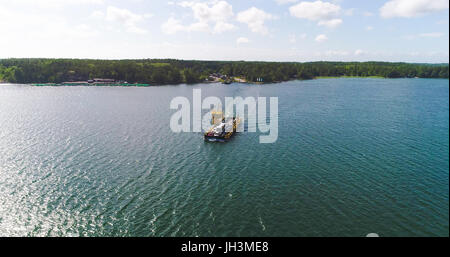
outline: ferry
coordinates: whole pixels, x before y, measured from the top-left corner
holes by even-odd
[[[236,117],[225,117],[221,111],[213,111],[212,116],[211,122],[212,126],[204,135],[204,140],[208,142],[227,142],[236,132],[238,126],[240,122],[240,118]]]

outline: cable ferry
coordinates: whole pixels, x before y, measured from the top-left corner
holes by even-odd
[[[236,132],[237,128],[240,123],[240,118],[236,117],[225,117],[221,111],[213,111],[211,121],[212,126],[204,135],[204,140],[210,142],[227,142]]]

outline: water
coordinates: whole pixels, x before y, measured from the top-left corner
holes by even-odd
[[[217,84],[166,86],[143,88],[103,87],[36,87],[24,85],[0,85],[0,235],[5,236],[364,236],[372,232],[384,236],[449,236],[449,80],[419,79],[322,79],[310,81],[298,81],[269,85],[221,85]],[[192,97],[192,88],[201,88],[203,96],[279,96],[279,138],[275,144],[259,144],[259,134],[246,132],[238,135],[227,144],[205,143],[199,133],[173,134],[169,128],[169,101],[176,96]]]

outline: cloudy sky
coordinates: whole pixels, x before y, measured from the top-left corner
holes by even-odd
[[[364,61],[449,62],[449,0],[373,0],[369,1],[347,0],[302,1],[298,0],[192,0],[188,1],[168,0],[13,0],[0,0],[0,58],[19,57],[49,57],[118,59],[131,58],[167,58],[213,60],[311,61],[325,60],[346,61]]]

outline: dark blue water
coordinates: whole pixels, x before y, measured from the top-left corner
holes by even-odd
[[[147,88],[121,87],[36,87],[25,85],[0,85],[0,235],[5,236],[363,236],[372,232],[385,236],[449,236],[449,80],[423,79],[322,79],[310,81],[298,81],[269,85],[212,84],[151,87]],[[205,143],[200,133],[174,134],[169,128],[170,115],[175,112],[169,109],[170,100],[177,95],[192,98],[192,88],[201,88],[203,96],[279,96],[279,137],[275,144],[259,144],[259,133],[242,132],[226,144]]]

